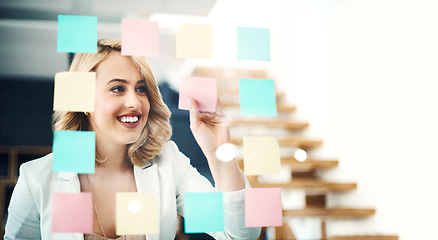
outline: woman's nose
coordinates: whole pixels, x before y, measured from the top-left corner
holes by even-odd
[[[135,91],[129,91],[126,95],[125,105],[127,108],[131,108],[136,109],[140,108],[141,102],[138,95],[137,95]]]

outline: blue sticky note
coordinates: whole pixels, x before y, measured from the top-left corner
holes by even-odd
[[[54,131],[53,138],[54,136],[53,145],[53,155],[52,172],[65,172],[88,173],[94,173],[95,169],[95,132],[87,131]]]
[[[224,219],[223,196],[222,192],[186,192],[184,195],[184,208],[185,232],[188,233],[215,232],[224,232]]]
[[[264,79],[239,79],[239,87],[240,109],[240,115],[261,116],[276,116],[277,114],[276,100],[274,80]]]
[[[271,61],[270,50],[270,30],[265,28],[257,28],[241,27],[237,27],[237,56],[238,60],[250,60]]]
[[[86,16],[64,15],[58,15],[58,33],[57,52],[62,52],[97,53],[97,16]]]

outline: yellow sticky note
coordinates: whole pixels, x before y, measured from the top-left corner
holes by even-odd
[[[130,235],[153,234],[159,234],[159,221],[157,204],[154,196],[149,193],[116,193],[116,231],[117,235]]]
[[[53,110],[63,111],[82,112],[94,112],[95,108],[95,92],[96,72],[59,72],[55,74],[54,89],[54,95]]]
[[[266,136],[247,136],[243,138],[243,149],[244,167],[244,171],[246,175],[254,175],[275,174],[279,174],[281,165],[279,149],[278,139],[274,137]]]
[[[176,58],[195,58],[210,59],[212,56],[212,29],[211,25],[187,24],[182,24],[177,26],[176,45]]]

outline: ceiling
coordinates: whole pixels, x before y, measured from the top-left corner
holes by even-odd
[[[215,0],[88,0],[0,0],[0,80],[8,76],[24,76],[30,79],[52,79],[55,73],[66,70],[68,66],[69,58],[68,53],[58,53],[56,49],[57,39],[57,18],[58,14],[75,15],[89,15],[98,17],[98,38],[110,37],[120,39],[120,23],[122,18],[140,18],[147,19],[153,14],[174,14],[188,16],[207,17],[217,1]],[[150,59],[152,65],[156,68],[162,67],[170,56],[174,57],[175,44],[174,33],[160,27],[160,58]]]

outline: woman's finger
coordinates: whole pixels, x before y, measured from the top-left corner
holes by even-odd
[[[198,103],[193,99],[191,99],[191,104],[189,112],[190,112],[190,117],[189,117],[191,125],[192,124],[198,124],[198,123],[200,119],[200,115]]]

